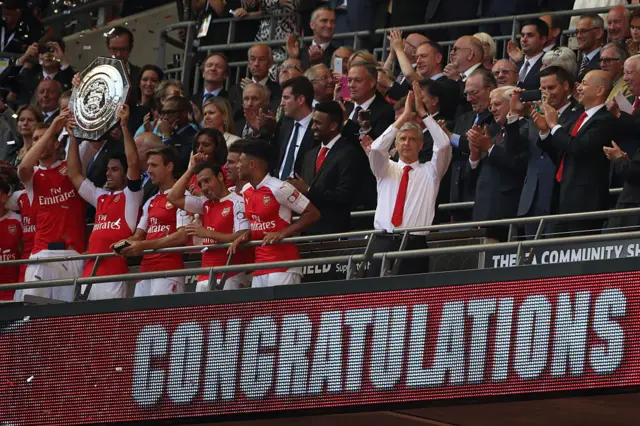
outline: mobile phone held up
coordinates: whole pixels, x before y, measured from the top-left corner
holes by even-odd
[[[542,99],[542,94],[540,90],[527,90],[520,93],[520,101],[523,102],[532,102],[541,101]]]
[[[370,121],[371,119],[371,112],[367,110],[362,110],[360,113],[360,117],[362,120],[363,121]]]

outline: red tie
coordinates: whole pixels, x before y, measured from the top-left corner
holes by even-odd
[[[329,149],[326,147],[322,147],[316,160],[315,169],[315,173],[317,174],[325,160],[327,153]]]
[[[572,129],[570,135],[575,138],[582,124],[587,118],[587,114],[588,113],[584,112],[579,118]],[[563,175],[564,164],[566,153],[564,153],[562,157],[561,161],[556,174],[556,181],[561,183]]]
[[[396,228],[402,224],[407,191],[409,179],[409,173],[413,168],[409,165],[404,167],[402,176],[395,204],[391,222]]]
[[[640,98],[638,97],[636,97],[635,102],[634,100],[632,115],[634,115],[640,106]]]

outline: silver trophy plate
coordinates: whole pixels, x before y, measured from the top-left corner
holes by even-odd
[[[73,89],[70,101],[70,107],[74,114],[77,124],[73,134],[80,139],[98,141],[118,123],[117,114],[118,104],[126,103],[130,88],[130,80],[123,64],[120,60],[109,58],[99,57],[80,73],[81,85]]]

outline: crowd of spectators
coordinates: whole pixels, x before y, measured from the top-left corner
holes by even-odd
[[[248,77],[229,87],[229,57],[213,52],[201,64],[203,87],[193,96],[184,93],[181,82],[167,79],[156,65],[133,65],[134,35],[125,27],[116,27],[105,36],[109,53],[122,62],[132,84],[130,96],[117,110],[118,124],[99,141],[76,140],[76,120],[68,107],[72,88],[83,84],[66,55],[64,40],[51,35],[35,40],[20,39],[22,56],[12,61],[0,78],[0,245],[3,260],[56,257],[115,250],[120,256],[103,259],[100,263],[75,261],[35,264],[24,267],[0,266],[0,283],[127,273],[127,258],[143,255],[140,272],[183,269],[181,253],[143,253],[148,250],[197,244],[232,243],[230,249],[203,250],[202,266],[224,266],[230,254],[234,263],[255,263],[294,260],[300,257],[295,244],[272,244],[295,234],[313,235],[374,228],[388,233],[376,239],[374,251],[394,250],[402,243],[391,231],[398,228],[427,226],[431,224],[583,212],[640,206],[640,151],[636,153],[640,95],[640,14],[616,5],[605,18],[589,13],[576,21],[577,52],[559,44],[563,23],[548,15],[522,22],[519,43],[508,42],[508,58],[498,59],[492,33],[462,34],[447,55],[433,34],[388,32],[390,55],[382,64],[367,50],[356,51],[333,40],[342,12],[323,5],[313,10],[309,19],[313,42],[305,47],[284,22],[281,29],[288,42],[280,51],[258,42],[247,50]],[[269,267],[252,273],[227,276],[225,289],[299,283],[302,275],[300,268]],[[548,223],[546,232],[579,234],[631,229],[640,225],[640,216]],[[138,281],[135,296],[180,293],[185,288],[182,276]],[[25,294],[72,300],[71,287],[29,289],[3,296],[21,301]],[[124,297],[124,282],[95,285],[90,294],[91,299]],[[398,273],[428,272],[427,260],[403,261]],[[438,212],[438,204],[474,201],[471,211]],[[407,248],[426,248],[425,231],[410,235]],[[487,229],[488,238],[504,242],[508,228],[498,226]],[[373,220],[352,220],[351,211],[376,210]],[[217,285],[206,276],[199,278],[198,290],[209,290]],[[609,188],[623,186],[621,197],[611,203]],[[264,244],[249,250],[244,243],[261,239]],[[536,232],[525,226],[520,232],[522,239]],[[297,5],[297,1],[279,1],[277,5]],[[94,228],[85,236],[87,222]]]

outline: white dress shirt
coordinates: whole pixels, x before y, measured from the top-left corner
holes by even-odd
[[[294,166],[298,157],[298,153],[304,136],[308,128],[310,128],[312,118],[313,114],[311,113],[303,119],[294,123],[294,127],[292,128],[292,132],[286,148],[284,152],[284,157],[278,175],[281,176],[283,172],[286,161],[287,154],[291,145],[291,143],[295,143],[294,162]],[[295,123],[299,123],[300,125],[298,131],[297,140],[293,142],[293,137],[295,133]],[[290,178],[294,176],[294,167],[292,167]]]
[[[524,81],[531,70],[537,62],[537,61],[542,60],[541,59],[545,53],[543,50],[542,52],[535,56],[531,58],[525,58],[525,62],[522,67],[524,67],[526,62],[528,62],[529,66],[524,74],[520,76],[520,80],[518,81]]]
[[[481,63],[477,63],[469,68],[463,73],[462,74],[462,81],[465,82],[471,74],[472,73],[482,65]]]
[[[319,43],[318,43],[314,40],[312,40],[312,46],[320,46],[320,48],[324,51],[328,48],[331,42]]]
[[[452,149],[444,132],[432,117],[429,116],[423,120],[433,139],[433,152],[432,159],[428,162],[421,164],[417,161],[409,165],[414,169],[409,175],[409,180],[402,222],[399,228],[431,226],[435,212],[435,204],[441,180],[448,168],[452,157]],[[389,159],[389,148],[395,141],[398,130],[392,125],[378,138],[373,143],[368,156],[371,169],[377,181],[378,202],[374,220],[374,228],[391,232],[395,227],[392,223],[392,216],[404,168],[407,164],[401,161],[395,162]],[[417,235],[424,235],[428,232],[416,232]]]
[[[358,106],[360,106],[362,110],[368,110],[370,106],[373,102],[375,99],[375,93],[374,96],[362,104],[358,104],[354,102],[354,107],[349,117],[349,119],[356,121],[357,121],[358,117],[355,116],[355,111]]]
[[[578,129],[578,131],[587,123],[594,114],[602,108],[605,107],[605,104],[600,104],[585,111],[587,115],[587,116]],[[541,134],[540,136],[542,140],[546,139],[549,135],[549,134],[554,135],[556,131],[563,127],[559,124],[558,124],[552,128],[550,132],[548,132],[545,134]]]
[[[255,83],[259,84],[265,87],[267,82],[269,78],[268,76],[263,79],[259,81],[256,81],[255,78],[252,78],[252,81]]]
[[[322,144],[320,148],[321,148],[318,152],[317,158],[319,157],[321,149],[323,148],[327,148],[327,154],[325,155],[328,155],[328,152],[332,149],[336,142],[340,139],[341,135],[339,134],[335,137],[327,144],[326,145]]]

